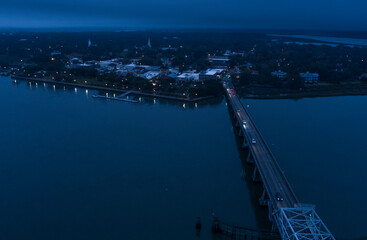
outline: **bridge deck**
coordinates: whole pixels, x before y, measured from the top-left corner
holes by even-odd
[[[240,127],[246,138],[256,166],[260,174],[266,190],[273,205],[276,209],[285,208],[293,208],[298,201],[294,193],[270,150],[266,144],[260,132],[256,127],[251,118],[234,91],[233,86],[229,83],[224,83],[226,94],[231,105],[240,123]],[[283,199],[283,201],[277,201],[276,196],[277,192]],[[257,143],[252,143],[253,138]]]
[[[275,221],[282,239],[293,240],[307,239],[310,240],[320,239],[329,240],[336,240],[317,214],[314,207],[299,204],[297,199],[294,193],[277,162],[266,143],[260,132],[256,127],[252,119],[236,94],[231,83],[224,82],[223,85],[230,104],[240,125],[241,130],[244,134],[245,140],[247,140],[248,146],[254,160],[257,169],[260,174],[266,191],[269,196],[269,202],[268,204],[270,213]],[[279,194],[283,197],[283,201],[278,201],[276,195]]]

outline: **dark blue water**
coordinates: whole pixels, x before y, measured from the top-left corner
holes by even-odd
[[[199,105],[195,108],[172,103],[143,99],[141,103],[135,104],[91,98],[96,91],[81,89],[65,89],[57,87],[29,84],[25,82],[12,83],[11,79],[2,77],[0,83],[0,239],[185,239],[212,239],[211,232],[212,213],[228,222],[253,227],[258,227],[247,184],[242,177],[242,166],[228,111],[223,100],[216,103]],[[203,225],[200,238],[196,236],[195,225],[196,217],[201,217]]]
[[[205,239],[213,239],[210,229],[213,214],[228,222],[250,227],[264,228],[266,220],[266,211],[258,208],[259,187],[243,180],[243,167],[227,108],[223,100],[190,105],[146,98],[137,104],[109,101],[91,98],[97,91],[78,89],[38,85],[21,82],[15,84],[8,78],[0,78],[0,239]],[[316,204],[318,213],[336,237],[353,237],[367,235],[365,217],[367,213],[367,147],[367,115],[364,110],[367,106],[367,97],[338,97],[294,100],[243,100],[249,110],[273,151],[300,200],[305,203]],[[202,217],[203,229],[198,237],[194,227],[197,217]]]
[[[301,202],[316,204],[318,213],[336,237],[348,237],[367,236],[367,133],[367,96],[353,96],[349,97],[337,97],[302,99],[297,101],[291,100],[243,100],[244,105],[249,105],[248,109],[263,134]]]

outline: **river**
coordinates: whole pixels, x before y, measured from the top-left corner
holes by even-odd
[[[10,78],[0,77],[0,153],[0,239],[161,239],[212,239],[211,226],[213,214],[226,222],[262,229],[262,222],[256,220],[257,216],[247,183],[244,179],[240,155],[224,99],[189,105],[168,101],[149,98],[142,98],[140,103],[133,103],[91,98],[98,91],[38,84],[21,81],[14,83]],[[199,237],[195,229],[196,218],[201,217],[203,227]]]
[[[211,234],[212,215],[230,223],[260,229],[268,228],[266,209],[258,207],[259,186],[252,183],[247,172],[244,180],[243,163],[244,152],[240,151],[224,99],[217,99],[195,104],[186,104],[150,98],[134,98],[140,103],[132,103],[92,98],[92,94],[106,94],[92,90],[69,88],[18,81],[14,83],[10,78],[0,77],[0,153],[0,239],[148,239],[219,239]],[[367,115],[364,110],[367,106],[367,97],[361,96],[289,100],[243,100],[272,150],[301,202],[316,204],[318,213],[336,237],[354,237],[367,235],[364,217],[367,213],[367,174],[367,149],[364,145],[367,141]],[[196,217],[201,217],[203,227],[200,233],[195,232]]]
[[[367,96],[347,96],[343,97],[309,98],[298,100],[263,100],[243,99],[243,103],[249,111],[275,156],[298,197],[300,202],[315,204],[317,212],[331,231],[337,237],[344,237],[348,239],[367,235],[367,222],[365,218],[367,214],[367,150],[366,146],[367,140]]]

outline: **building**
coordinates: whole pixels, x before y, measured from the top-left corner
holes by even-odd
[[[222,74],[224,73],[224,69],[208,69],[208,70],[200,72],[199,76],[199,80],[202,81],[211,80],[215,80],[221,78]]]
[[[284,80],[287,75],[287,73],[280,70],[272,72],[271,71],[271,76],[274,76],[278,78]]]
[[[305,84],[317,84],[318,82],[319,74],[317,73],[313,73],[308,72],[304,73],[300,73],[300,77],[303,79]]]
[[[61,55],[61,52],[59,51],[53,51],[53,53],[52,51],[50,55],[53,56]]]
[[[154,78],[155,78],[160,75],[160,71],[149,71],[143,74],[144,78],[148,79],[149,80],[153,79]]]
[[[83,60],[80,58],[75,57],[71,59],[70,58],[70,63],[73,64],[79,64],[83,63]]]
[[[212,67],[224,66],[228,66],[229,61],[230,61],[229,57],[225,56],[208,56],[208,60]]]
[[[199,81],[199,73],[197,73],[190,71],[188,71],[181,74],[182,75],[177,76],[177,80],[179,81],[183,81],[187,82],[192,81]]]

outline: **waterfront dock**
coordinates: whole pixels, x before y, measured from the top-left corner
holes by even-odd
[[[27,77],[15,75],[10,76],[12,79],[28,81],[44,83],[74,87],[84,88],[89,89],[113,92],[120,93],[128,95],[129,94],[133,95],[149,97],[158,98],[176,101],[193,103],[210,99],[214,98],[215,96],[200,97],[194,98],[183,97],[152,92],[146,92],[134,90],[127,90],[115,88],[106,87],[94,85],[83,84],[75,83],[60,81],[55,81],[50,79],[40,78]]]
[[[113,97],[98,95],[94,95],[91,97],[96,98],[101,98],[113,100],[128,102],[133,103],[138,103],[138,101],[126,99],[119,97]]]

